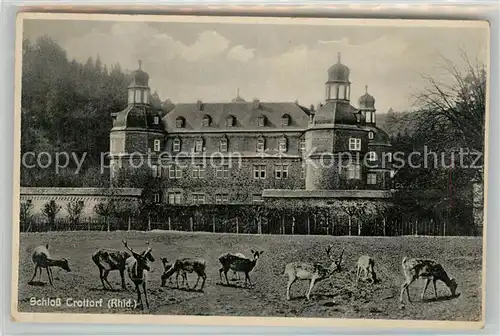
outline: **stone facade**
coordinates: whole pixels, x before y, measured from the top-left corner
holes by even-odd
[[[163,189],[156,198],[160,202],[180,204],[205,203],[227,203],[250,204],[262,201],[262,196],[265,190],[338,190],[389,190],[391,186],[391,161],[383,162],[384,153],[390,153],[391,147],[388,135],[375,124],[375,99],[366,92],[359,100],[360,109],[350,105],[350,70],[340,62],[340,55],[339,62],[328,69],[325,103],[317,108],[306,108],[296,103],[261,102],[257,98],[249,103],[239,96],[227,103],[207,103],[200,101],[190,104],[180,104],[160,119],[159,114],[144,100],[130,99],[127,108],[113,115],[114,121],[110,135],[111,143],[111,165],[127,167],[124,163],[132,153],[150,157],[152,175]],[[129,88],[129,97],[136,97],[138,92],[149,92],[148,81],[149,77],[140,69],[134,73],[134,79]]]

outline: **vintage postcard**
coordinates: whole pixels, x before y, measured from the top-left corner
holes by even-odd
[[[485,209],[489,67],[489,24],[477,21],[432,21],[169,16],[145,16],[25,13],[18,16],[16,58],[16,163],[13,248],[12,317],[15,321],[48,322],[155,323],[218,325],[361,326],[425,328],[481,328],[484,320]]]

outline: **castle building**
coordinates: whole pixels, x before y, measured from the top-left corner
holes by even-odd
[[[110,133],[110,157],[113,176],[123,169],[149,156],[152,176],[157,179],[161,191],[155,197],[156,201],[174,204],[227,203],[246,204],[259,203],[268,198],[306,197],[333,198],[355,198],[359,197],[386,198],[391,185],[391,146],[388,134],[376,126],[375,98],[367,92],[359,98],[357,108],[351,105],[350,69],[342,63],[339,54],[337,63],[330,67],[325,85],[325,100],[316,108],[307,108],[295,102],[264,102],[257,99],[246,101],[238,94],[231,102],[207,103],[200,100],[194,103],[178,104],[164,116],[149,105],[149,75],[140,68],[133,73],[133,79],[128,89],[128,106],[123,110],[113,114],[113,127]]]

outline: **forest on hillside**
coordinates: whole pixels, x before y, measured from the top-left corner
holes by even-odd
[[[112,126],[111,113],[125,109],[127,102],[127,87],[130,82],[130,75],[125,72],[118,63],[109,68],[101,63],[99,56],[89,57],[84,64],[68,58],[66,51],[48,36],[43,36],[32,42],[26,39],[23,42],[21,117],[21,153],[49,153],[51,158],[47,155],[40,156],[41,163],[32,168],[21,166],[21,186],[106,186],[109,180],[107,171],[100,172],[101,153],[109,150],[109,132]],[[72,155],[80,159],[86,154],[82,171],[75,175],[75,161],[71,160],[69,166],[56,174],[53,165],[43,168],[50,160],[54,161],[57,152]],[[151,96],[151,102],[155,108],[169,110],[172,105],[168,99],[163,104],[155,91]],[[35,160],[30,154],[26,159],[26,163],[31,166]]]

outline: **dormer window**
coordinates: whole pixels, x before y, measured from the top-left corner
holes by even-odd
[[[159,123],[159,117],[158,116],[154,116],[153,119],[153,123],[154,125],[158,125]]]
[[[372,151],[368,153],[368,160],[371,161],[375,161],[377,160],[377,156],[376,152]]]
[[[258,126],[261,127],[265,126],[266,122],[266,117],[264,116],[259,116],[258,119]]]
[[[203,150],[203,140],[201,139],[197,139],[195,142],[195,152],[202,152]]]
[[[282,153],[286,152],[287,150],[287,139],[284,137],[282,137],[279,141],[279,152]]]
[[[235,122],[235,117],[233,116],[228,116],[226,119],[226,127],[233,127]]]
[[[290,120],[290,116],[288,114],[284,114],[281,118],[281,126],[289,126]]]
[[[220,152],[227,152],[228,148],[228,142],[227,138],[222,138],[220,141],[220,147],[219,145]]]
[[[263,152],[265,148],[265,141],[263,137],[259,137],[257,140],[257,144],[256,149],[257,152]]]
[[[305,152],[306,150],[306,144],[305,140],[301,139],[299,142],[299,149],[301,153]]]
[[[182,117],[177,117],[176,120],[176,128],[184,128],[185,126],[185,119]]]
[[[368,133],[368,137],[370,140],[374,139],[374,133],[375,132],[371,131]]]
[[[211,125],[211,117],[209,115],[205,115],[203,118],[203,122],[202,123],[203,127],[207,127]]]
[[[179,138],[177,138],[173,140],[172,149],[173,152],[179,152],[181,148],[181,142]]]

